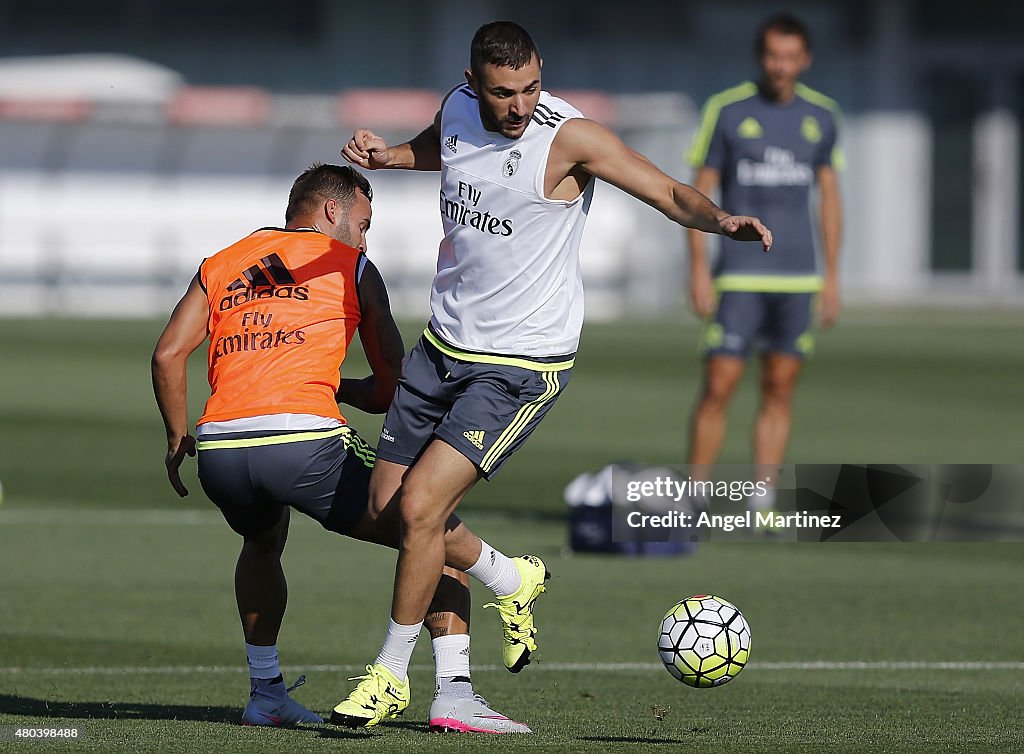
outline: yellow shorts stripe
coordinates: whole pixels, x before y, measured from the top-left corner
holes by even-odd
[[[517,367],[539,372],[556,372],[571,368],[574,364],[574,358],[564,361],[547,363],[534,361],[529,359],[491,354],[482,354],[463,351],[449,345],[436,336],[428,327],[424,332],[424,337],[435,347],[443,353],[453,358],[472,363],[483,363]]]
[[[263,437],[245,438],[221,440],[202,440],[197,443],[197,449],[201,451],[205,450],[235,448],[259,447],[331,438],[342,435],[347,447],[352,441],[353,431],[347,426],[342,426],[326,431],[311,431],[274,435]]]
[[[344,440],[347,450],[351,450],[355,456],[361,460],[366,467],[373,468],[376,460],[376,450],[371,446],[361,437],[354,433],[344,436]]]
[[[547,385],[543,394],[538,398],[524,405],[517,413],[513,420],[484,456],[480,464],[483,471],[488,472],[500,456],[518,437],[540,409],[546,403],[556,396],[560,389],[557,375],[546,371],[542,376]]]

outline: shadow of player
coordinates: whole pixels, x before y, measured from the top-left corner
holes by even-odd
[[[0,693],[0,714],[16,715],[35,719],[90,720],[170,720],[220,723],[240,726],[241,708],[236,706],[176,705],[108,701],[55,701]],[[319,728],[322,736],[333,738],[364,738],[367,733],[350,731],[330,726],[324,726]],[[314,731],[320,726],[304,725],[296,728]]]
[[[607,743],[616,743],[639,744],[658,744],[677,745],[693,742],[676,739],[652,738],[638,736],[582,736],[577,740],[584,741]]]

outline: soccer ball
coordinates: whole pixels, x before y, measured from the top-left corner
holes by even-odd
[[[740,611],[728,601],[714,595],[694,595],[678,602],[666,614],[661,623],[658,645],[660,656],[666,668],[673,677],[691,687],[704,688],[723,685],[733,679],[744,667],[749,657],[751,638],[750,628]]]

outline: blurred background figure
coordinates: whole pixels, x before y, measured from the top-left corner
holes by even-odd
[[[811,37],[804,23],[788,13],[767,19],[758,29],[754,46],[761,79],[740,84],[709,98],[689,156],[698,173],[694,185],[706,195],[721,185],[723,205],[761,217],[775,230],[776,242],[771,255],[758,257],[746,254],[741,246],[724,239],[713,273],[707,259],[705,233],[687,231],[690,243],[690,296],[694,312],[708,321],[702,344],[706,354],[704,383],[691,422],[689,463],[701,469],[715,462],[725,437],[727,409],[752,351],[761,355],[760,406],[753,437],[754,459],[760,478],[770,477],[774,467],[782,463],[790,431],[792,395],[805,357],[813,350],[812,311],[817,293],[821,325],[829,328],[836,320],[840,308],[838,266],[842,212],[836,172],[843,158],[837,143],[839,112],[834,101],[799,82],[811,63]],[[821,193],[817,215],[823,261],[817,262],[810,194],[816,183]],[[769,505],[771,495],[751,499]]]

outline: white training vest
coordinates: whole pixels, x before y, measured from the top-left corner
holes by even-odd
[[[543,91],[533,117],[520,139],[510,139],[482,127],[476,96],[467,84],[454,90],[443,105],[441,117],[441,177],[440,208],[444,232],[431,294],[432,327],[443,340],[462,349],[505,355],[544,357],[574,354],[578,346],[584,310],[578,251],[593,193],[593,178],[579,198],[569,202],[544,198],[544,180],[550,146],[560,127],[571,118],[584,117],[577,109]]]

